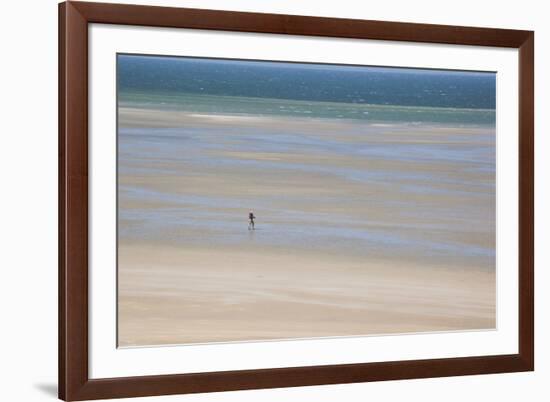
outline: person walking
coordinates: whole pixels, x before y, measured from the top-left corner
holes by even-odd
[[[249,213],[249,221],[248,230],[255,230],[255,226],[254,219],[256,219],[256,218],[252,210],[250,210]]]

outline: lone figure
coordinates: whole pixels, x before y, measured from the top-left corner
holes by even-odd
[[[249,219],[248,230],[255,230],[254,223],[254,219],[256,218],[252,210],[250,210],[249,213]]]

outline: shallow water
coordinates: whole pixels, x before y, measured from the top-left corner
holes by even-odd
[[[491,126],[463,126],[426,124],[371,124],[364,122],[330,121],[331,130],[323,129],[324,119],[295,120],[283,116],[244,124],[238,119],[227,121],[207,118],[197,121],[182,114],[182,127],[158,128],[120,126],[118,139],[119,159],[119,237],[121,241],[178,244],[182,246],[243,248],[260,252],[265,249],[293,252],[304,251],[386,259],[413,259],[423,263],[471,265],[494,268],[495,161],[494,130]],[[253,209],[257,218],[257,231],[247,231],[248,209]]]

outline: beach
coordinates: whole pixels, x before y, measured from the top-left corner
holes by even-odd
[[[336,256],[298,253],[262,253],[228,250],[166,248],[159,246],[121,246],[118,257],[125,262],[119,266],[119,347],[152,345],[287,339],[385,334],[488,329],[495,327],[495,273],[484,270],[418,266],[406,263],[393,264],[386,261],[342,260]]]
[[[389,334],[434,331],[495,329],[495,128],[493,124],[463,124],[450,121],[400,121],[330,118],[303,115],[217,113],[123,102],[119,105],[118,164],[118,338],[120,347],[174,344]],[[354,107],[350,114],[438,114],[430,109],[374,109]],[[255,231],[246,228],[249,209],[257,216]],[[309,103],[297,111],[330,106]]]

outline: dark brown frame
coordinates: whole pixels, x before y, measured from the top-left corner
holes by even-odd
[[[176,394],[344,383],[526,371],[534,370],[534,78],[534,32],[527,31],[312,17],[98,3],[67,2],[59,5],[59,397],[64,400],[78,400]],[[99,23],[317,36],[519,48],[519,234],[519,354],[505,355],[302,367],[101,379],[89,379],[88,371],[88,23]]]

